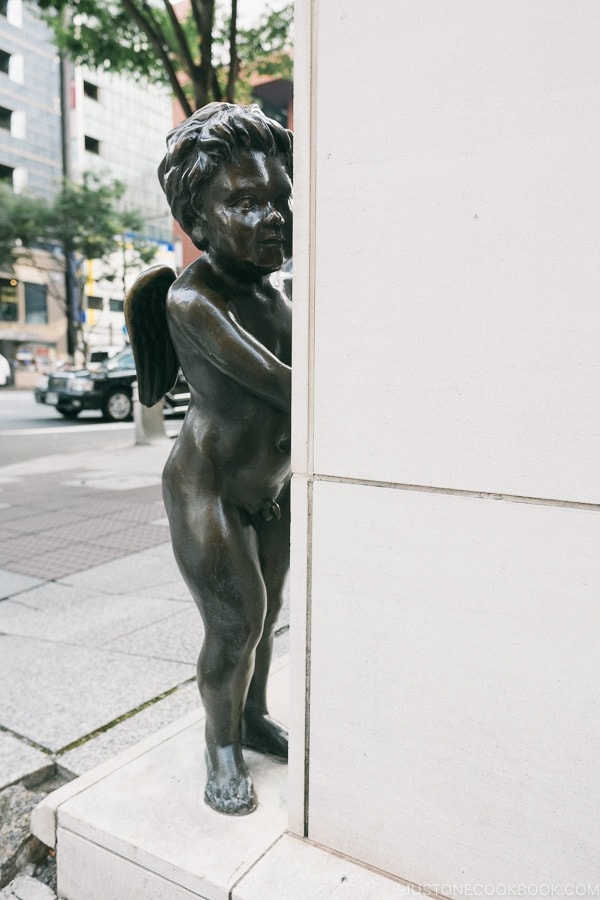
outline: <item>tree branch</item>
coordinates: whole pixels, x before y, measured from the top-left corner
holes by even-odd
[[[175,36],[181,49],[181,53],[190,76],[193,76],[195,65],[187,38],[170,0],[163,0],[164,5],[168,16],[174,31]]]
[[[238,72],[237,39],[237,0],[232,0],[232,4],[229,33],[229,54],[230,60],[226,91],[227,102],[234,103],[234,90]]]
[[[212,69],[211,80],[214,97],[215,100],[220,102],[223,98],[222,90],[218,78],[217,70],[213,65]]]
[[[122,0],[124,9],[128,11],[134,20],[148,38],[164,66],[175,95],[187,117],[192,114],[192,108],[179,81],[176,70],[168,54],[165,43],[163,43],[164,38],[151,19],[142,13],[138,6],[131,0]]]
[[[191,7],[197,33],[200,35],[203,33],[203,21],[204,17],[203,10],[202,6],[203,0],[191,0]]]
[[[199,33],[200,45],[200,63],[198,73],[198,79],[195,85],[197,106],[200,106],[207,102],[212,84],[213,72],[212,56],[213,34],[215,0],[202,0],[202,28]]]

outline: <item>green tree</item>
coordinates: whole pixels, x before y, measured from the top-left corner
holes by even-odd
[[[19,256],[30,250],[40,235],[45,235],[51,218],[51,208],[47,202],[38,198],[23,194],[15,194],[8,185],[0,183],[0,270],[5,272],[12,271],[13,265]]]
[[[142,219],[136,211],[123,211],[118,207],[125,190],[123,183],[108,180],[94,173],[86,173],[79,184],[65,180],[52,202],[24,194],[14,194],[8,186],[0,185],[0,269],[11,272],[16,264],[25,262],[39,267],[40,251],[46,251],[65,273],[66,287],[65,309],[68,325],[68,352],[72,355],[77,345],[86,350],[80,311],[83,307],[87,260],[102,260],[108,280],[117,277],[111,260],[119,250],[124,255],[125,235],[130,265],[147,265],[155,255],[156,245],[134,236],[142,227]]]
[[[267,9],[254,27],[240,30],[237,24],[237,0],[223,0],[224,6],[218,6],[215,0],[190,0],[188,15],[180,22],[170,0],[37,0],[38,6],[55,32],[59,48],[75,63],[129,74],[169,85],[187,116],[211,100],[226,100],[233,102],[248,97],[248,77],[252,74],[276,74],[287,78],[291,73],[291,57],[289,53],[293,15],[293,2],[287,2],[276,9]]]

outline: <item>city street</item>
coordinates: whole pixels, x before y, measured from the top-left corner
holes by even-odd
[[[66,419],[52,407],[36,403],[32,390],[17,390],[9,388],[0,390],[0,466],[55,453],[69,453],[81,450],[102,450],[116,444],[130,445],[134,440],[134,426],[133,422],[117,423],[104,422],[97,411],[83,411],[77,419]],[[165,430],[169,436],[177,435],[182,421],[182,415],[165,417]]]

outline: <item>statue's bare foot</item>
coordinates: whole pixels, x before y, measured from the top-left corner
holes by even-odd
[[[208,778],[204,794],[205,802],[215,811],[229,815],[245,815],[252,812],[257,807],[257,801],[251,777],[238,749],[232,745],[225,747],[213,747],[207,749],[206,758]]]
[[[255,715],[246,710],[244,714],[242,725],[242,745],[247,748],[286,762],[288,758],[288,732],[284,726],[267,714]]]

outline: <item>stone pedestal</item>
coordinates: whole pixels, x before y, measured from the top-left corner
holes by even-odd
[[[35,835],[57,850],[59,895],[67,900],[189,900],[200,897],[206,900],[280,900],[285,897],[300,900],[332,895],[329,889],[335,887],[341,897],[399,898],[414,895],[409,888],[287,835],[287,766],[248,751],[247,755],[260,803],[253,815],[227,818],[214,812],[201,800],[205,778],[202,713],[190,715],[50,795],[35,811],[32,824]],[[274,715],[287,720],[287,664],[272,675],[270,702]]]

